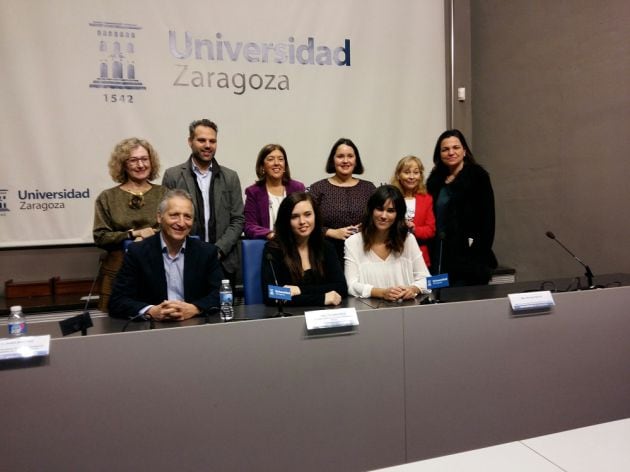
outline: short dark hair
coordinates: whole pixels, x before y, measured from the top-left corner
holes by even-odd
[[[291,178],[290,175],[290,170],[287,155],[285,149],[279,144],[267,144],[260,150],[257,157],[255,170],[258,178],[261,183],[265,181],[265,174],[263,173],[264,161],[269,154],[275,150],[279,150],[283,154],[285,162],[285,171],[281,181],[285,184],[288,183]]]
[[[446,170],[446,166],[441,159],[441,144],[443,140],[452,137],[458,138],[462,145],[465,151],[464,162],[476,164],[473,154],[469,147],[463,134],[459,129],[451,129],[443,132],[438,138],[434,149],[433,160],[435,167],[442,171]]]
[[[204,118],[202,119],[196,120],[190,123],[189,128],[189,138],[193,138],[195,130],[198,126],[202,126],[207,127],[213,129],[218,134],[218,128],[216,124],[212,121],[208,119]]]
[[[376,232],[373,215],[375,209],[383,206],[387,200],[391,200],[396,210],[396,216],[394,221],[388,231],[388,236],[386,242],[386,247],[397,253],[401,253],[404,248],[404,244],[408,234],[408,228],[405,221],[406,205],[404,198],[400,190],[396,187],[392,185],[382,185],[376,189],[369,199],[367,205],[364,215],[361,229],[363,240],[364,251],[367,252],[374,243]]]
[[[334,158],[336,153],[337,148],[341,145],[346,145],[352,148],[355,154],[356,158],[356,162],[353,174],[363,174],[364,170],[360,156],[359,150],[352,140],[345,138],[339,138],[333,145],[329,154],[325,169],[328,174],[335,172]]]

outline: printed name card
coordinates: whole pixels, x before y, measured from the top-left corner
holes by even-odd
[[[357,313],[355,308],[338,308],[340,309],[318,310],[305,312],[306,326],[308,331],[334,328],[358,326],[359,324]]]
[[[24,336],[12,338],[0,339],[0,360],[17,359],[25,359],[37,356],[45,356],[49,355],[50,335],[43,335],[41,336]]]
[[[529,292],[512,294],[508,294],[509,301],[514,312],[523,312],[525,311],[530,312],[538,310],[547,310],[556,305],[550,291],[537,291],[535,292]]]
[[[268,294],[269,298],[278,300],[282,300],[291,301],[291,293],[290,288],[286,287],[279,286],[273,285],[268,285]]]
[[[438,274],[438,275],[427,277],[427,288],[430,289],[449,287],[449,283],[448,274]]]

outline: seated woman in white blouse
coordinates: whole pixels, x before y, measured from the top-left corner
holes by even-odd
[[[405,219],[406,207],[404,197],[398,189],[391,185],[385,185],[378,188],[370,198],[363,219],[361,231],[349,237],[345,242],[345,273],[349,295],[365,298],[379,298],[389,301],[407,300],[414,298],[426,289],[426,279],[430,274],[414,236],[408,230]]]

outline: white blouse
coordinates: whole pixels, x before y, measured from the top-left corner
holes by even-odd
[[[384,260],[371,250],[364,252],[362,234],[359,232],[349,237],[345,242],[345,273],[349,294],[356,297],[370,298],[372,287],[385,288],[397,286],[416,286],[424,293],[428,292],[425,278],[431,275],[425,263],[415,237],[411,233],[407,236],[402,253],[398,254],[392,253]]]
[[[269,219],[270,229],[273,231],[279,208],[279,207],[283,200],[286,196],[286,190],[282,196],[277,196],[272,194],[268,191],[269,203]]]

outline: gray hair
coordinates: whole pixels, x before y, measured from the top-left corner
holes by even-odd
[[[194,203],[190,194],[186,191],[182,189],[170,189],[164,196],[160,202],[158,206],[158,214],[162,215],[165,211],[168,205],[170,199],[178,197],[183,198],[189,200],[194,208]]]

